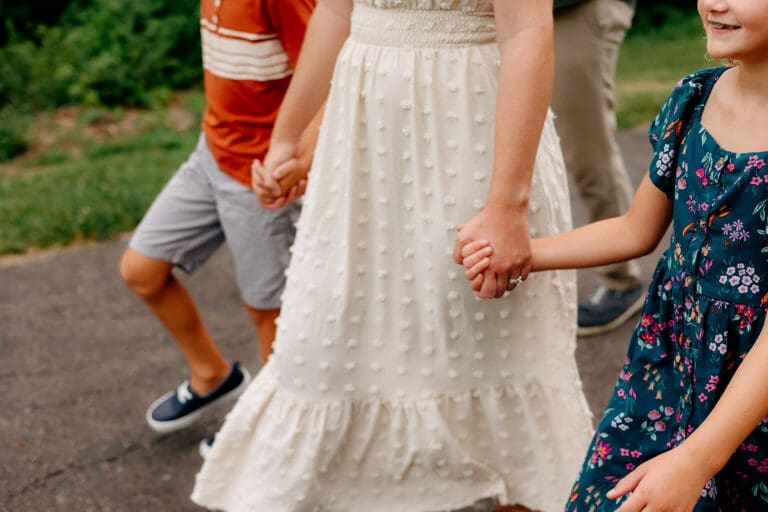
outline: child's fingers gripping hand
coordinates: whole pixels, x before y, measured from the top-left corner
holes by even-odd
[[[255,158],[252,164],[252,177],[251,182],[253,191],[263,206],[274,203],[280,196],[275,196],[272,190],[266,182],[264,176],[265,171],[261,161]]]
[[[465,277],[470,281],[474,281],[477,276],[482,274],[490,265],[490,257],[493,251],[487,240],[479,240],[467,244],[461,248],[462,264],[465,269]]]

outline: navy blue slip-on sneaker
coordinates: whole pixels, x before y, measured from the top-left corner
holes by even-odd
[[[201,440],[199,444],[198,449],[200,456],[204,459],[206,459],[209,453],[213,446],[214,440],[214,436],[210,436]]]
[[[161,433],[167,433],[182,429],[194,423],[206,409],[216,404],[221,403],[237,398],[245,389],[250,380],[250,375],[244,368],[240,368],[239,361],[232,364],[232,369],[227,377],[210,393],[204,396],[200,396],[192,390],[187,380],[181,383],[177,389],[162,396],[153,402],[149,407],[146,414],[146,419],[150,427],[155,431]]]
[[[640,310],[644,302],[643,286],[638,285],[626,290],[615,290],[599,284],[593,291],[590,297],[578,305],[578,324],[577,335],[582,336],[588,336],[600,334],[616,329],[627,321]]]

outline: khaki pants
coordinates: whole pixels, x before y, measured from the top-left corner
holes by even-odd
[[[588,210],[591,222],[623,214],[630,205],[633,189],[616,138],[614,79],[620,45],[631,23],[633,9],[621,0],[589,0],[580,4],[558,11],[555,16],[555,79],[552,103],[567,169],[573,178],[578,191]],[[625,289],[639,284],[639,267],[635,261],[600,268],[600,280],[610,288]]]

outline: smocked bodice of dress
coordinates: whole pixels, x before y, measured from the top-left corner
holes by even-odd
[[[354,0],[355,6],[362,5],[384,9],[411,9],[437,11],[461,11],[469,13],[488,14],[493,14],[493,0]]]
[[[491,1],[460,1],[388,0],[361,0],[356,2],[353,10],[350,40],[359,43],[389,47],[434,48],[462,47],[494,43],[496,39],[492,5]]]

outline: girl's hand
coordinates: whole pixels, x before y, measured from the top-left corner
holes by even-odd
[[[482,298],[500,298],[506,291],[515,289],[516,285],[509,280],[517,278],[526,279],[530,271],[531,252],[526,209],[516,210],[501,206],[488,204],[481,212],[463,225],[458,233],[454,251],[454,261],[463,265],[462,250],[470,243],[485,240],[493,249],[488,268],[483,271],[482,282],[475,277],[473,281],[475,295]]]
[[[615,500],[631,492],[633,493],[616,512],[691,512],[699,499],[703,488],[712,475],[706,474],[704,466],[686,452],[683,445],[659,455],[642,464],[621,480],[606,496],[610,499]]]
[[[461,260],[459,263],[463,265],[465,269],[465,277],[471,282],[471,286],[474,292],[478,293],[482,285],[483,273],[490,265],[490,258],[493,253],[493,249],[489,245],[487,240],[479,240],[464,245],[460,252]],[[462,226],[458,226],[457,231],[461,231]]]

